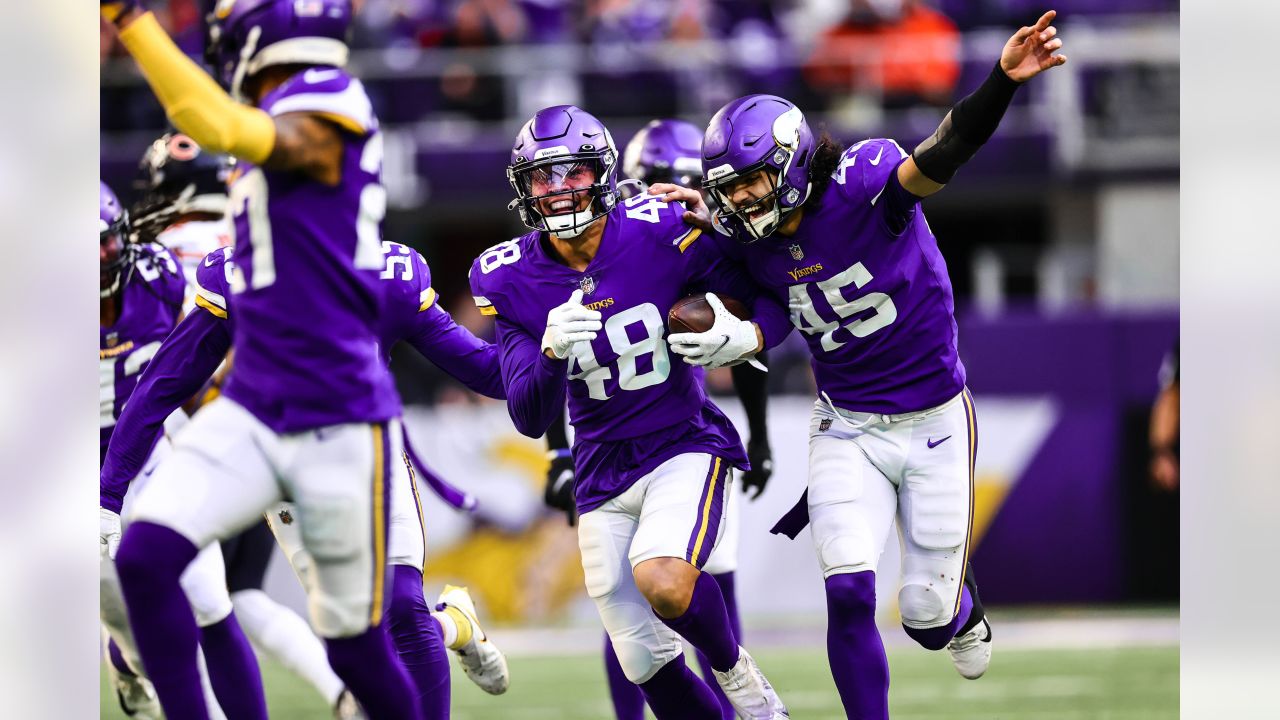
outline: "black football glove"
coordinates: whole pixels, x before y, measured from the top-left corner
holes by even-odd
[[[747,454],[751,469],[742,473],[741,480],[744,492],[748,493],[751,500],[757,499],[764,490],[773,471],[773,464],[770,447],[766,438],[759,439],[753,438],[747,444]],[[753,489],[755,494],[750,494]]]
[[[550,463],[544,493],[544,503],[549,507],[564,511],[570,526],[576,526],[575,474],[572,456],[569,450],[554,450],[549,453]]]

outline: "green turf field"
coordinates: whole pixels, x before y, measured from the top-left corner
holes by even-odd
[[[978,681],[964,681],[954,672],[945,653],[929,653],[909,647],[889,653],[892,675],[891,708],[894,719],[932,718],[1031,718],[1035,720],[1096,720],[1177,718],[1178,706],[1178,650],[1174,647],[1101,650],[997,650],[989,673]],[[576,720],[607,718],[611,716],[600,659],[593,656],[511,657],[512,686],[504,697],[489,697],[468,682],[460,672],[454,671],[454,714],[455,719]],[[843,718],[823,653],[813,650],[761,650],[753,653],[797,720]],[[269,664],[263,668],[272,718],[328,718],[327,711],[316,695],[297,678]],[[123,719],[103,673],[102,718]]]

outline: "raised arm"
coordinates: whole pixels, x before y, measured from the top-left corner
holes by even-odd
[[[118,28],[121,41],[133,57],[173,125],[209,152],[226,153],[270,169],[302,172],[325,184],[336,185],[340,180],[342,140],[338,125],[311,113],[287,113],[274,118],[261,109],[238,103],[211,77],[176,46],[151,13],[144,11],[137,1],[101,3],[102,14]]]
[[[226,321],[199,305],[182,321],[164,341],[141,375],[133,392],[120,415],[112,435],[100,474],[100,506],[118,514],[130,483],[139,474],[162,432],[165,419],[204,386],[225,357],[231,345],[231,335]]]
[[[1050,9],[1034,25],[1019,29],[1005,45],[998,63],[981,86],[971,94],[960,100],[945,117],[933,135],[921,142],[909,157],[898,166],[897,178],[902,188],[916,197],[926,197],[940,190],[994,133],[1019,86],[1045,70],[1064,64],[1068,58],[1064,55],[1054,53],[1062,48],[1062,40],[1056,37],[1057,31],[1051,24],[1057,12]]]

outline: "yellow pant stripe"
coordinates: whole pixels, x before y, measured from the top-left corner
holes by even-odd
[[[969,392],[966,387],[962,392],[962,401],[965,409],[967,425],[969,448],[968,452],[969,464],[969,473],[968,484],[969,490],[968,513],[968,521],[962,562],[960,571],[963,575],[967,570],[967,560],[971,546],[972,538],[974,507],[976,451],[977,436],[976,431],[976,415]],[[957,595],[952,617],[959,612],[963,595],[963,581]]]
[[[372,424],[372,430],[374,453],[373,488],[373,526],[374,542],[373,595],[370,619],[371,626],[377,626],[381,621],[386,573],[386,537],[384,491],[385,476],[384,437],[384,427],[379,424]]]
[[[712,501],[717,491],[716,487],[722,459],[716,455],[711,476],[710,485],[702,511],[699,532],[692,555],[691,561],[696,563],[709,526],[709,515]]]

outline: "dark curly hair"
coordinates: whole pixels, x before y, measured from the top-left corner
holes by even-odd
[[[813,210],[818,208],[836,170],[841,162],[845,149],[843,145],[833,138],[829,132],[823,129],[809,163],[808,177],[812,185],[811,193],[802,206],[805,210]]]

